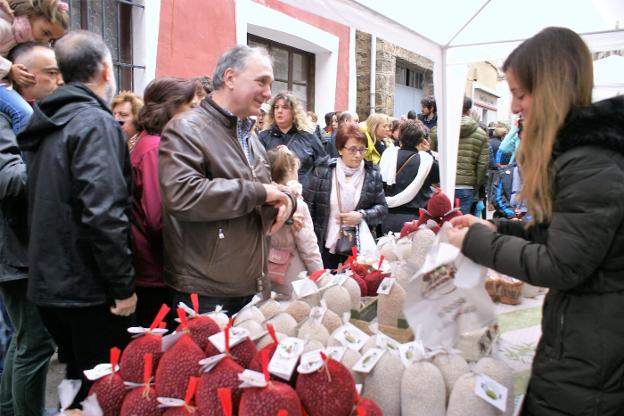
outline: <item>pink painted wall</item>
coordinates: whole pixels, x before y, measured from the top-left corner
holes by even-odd
[[[167,76],[189,77],[212,74],[218,58],[223,52],[236,45],[235,0],[162,0],[157,58],[156,77]],[[281,12],[339,37],[338,64],[335,97],[335,108],[340,111],[348,108],[349,63],[350,33],[349,27],[324,18],[284,4],[276,0],[254,0],[260,4]]]
[[[234,0],[162,0],[161,5],[160,26],[157,56],[156,77],[165,76],[189,77],[205,75],[212,75],[216,62],[221,54],[236,45],[235,14],[235,7]]]

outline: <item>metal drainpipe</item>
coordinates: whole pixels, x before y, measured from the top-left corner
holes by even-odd
[[[376,93],[375,94],[376,86],[376,36],[371,34],[371,51],[370,56],[371,56],[370,79],[370,94],[369,92],[370,100],[370,114],[375,113],[375,109]]]

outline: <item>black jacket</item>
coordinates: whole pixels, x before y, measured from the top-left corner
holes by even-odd
[[[399,172],[396,178],[396,184],[389,186],[385,185],[385,194],[388,196],[394,196],[405,190],[414,180],[417,176],[420,165],[420,156],[417,151],[400,149],[397,157],[397,172]],[[438,163],[435,159],[429,173],[417,195],[409,203],[393,208],[389,209],[390,214],[397,213],[418,215],[419,208],[426,208],[427,203],[433,194],[432,184],[439,182],[439,168]]]
[[[325,248],[325,243],[330,211],[330,200],[332,188],[332,178],[336,163],[336,159],[330,159],[328,163],[317,167],[311,174],[307,185],[304,189],[303,196],[309,207],[320,248]],[[369,162],[365,162],[365,176],[359,201],[355,209],[365,211],[364,219],[371,228],[381,223],[388,212],[381,176],[378,167]]]
[[[11,127],[10,117],[0,112],[0,282],[27,278],[27,203],[26,184],[27,180],[26,167],[20,151],[17,145],[16,138]]]
[[[586,108],[572,110],[558,136],[553,152],[553,213],[550,223],[524,228],[524,223],[502,220],[498,224],[498,234],[481,225],[472,225],[464,241],[463,253],[480,264],[536,285],[550,288],[543,307],[542,336],[536,352],[525,408],[531,415],[594,415],[609,416],[624,415],[624,96],[600,102]]]
[[[36,106],[29,124],[17,137],[21,148],[28,153],[28,210],[30,241],[28,255],[30,267],[28,297],[38,305],[64,307],[84,307],[111,303],[113,299],[126,299],[134,292],[134,273],[131,263],[130,240],[130,189],[131,173],[127,145],[121,129],[105,103],[83,84],[77,83],[60,87]]]
[[[309,175],[315,167],[327,161],[327,155],[321,143],[314,134],[299,130],[294,125],[287,133],[283,133],[275,124],[270,129],[260,132],[259,139],[267,151],[275,148],[280,145],[286,145],[300,159],[301,163],[299,171],[299,182],[305,187]]]

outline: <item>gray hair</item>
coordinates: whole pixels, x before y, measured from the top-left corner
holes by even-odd
[[[55,52],[58,65],[63,78],[66,83],[75,82],[81,82],[86,83],[92,81],[97,74],[102,70],[102,62],[111,59],[110,51],[100,35],[90,32],[82,30],[76,30],[68,33],[58,40],[55,44]]]
[[[212,81],[213,86],[216,91],[224,86],[224,75],[226,70],[230,68],[236,71],[240,71],[246,68],[248,58],[255,54],[270,61],[272,61],[266,49],[255,47],[253,48],[246,45],[239,45],[224,53],[219,59],[215,68]]]

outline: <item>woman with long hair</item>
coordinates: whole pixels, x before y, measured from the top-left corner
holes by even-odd
[[[168,121],[176,115],[191,109],[199,82],[167,77],[150,81],[144,93],[144,106],[140,109],[137,119],[139,135],[130,156],[132,168],[132,234],[133,260],[136,276],[137,307],[136,311],[138,323],[142,326],[148,327],[162,304],[169,303],[169,292],[165,285],[163,277],[163,252],[161,200],[158,175],[158,151],[160,140],[160,135]]]
[[[624,415],[624,255],[624,103],[622,96],[592,104],[593,67],[591,53],[581,38],[569,29],[550,27],[522,43],[506,60],[503,67],[512,93],[512,111],[524,117],[524,130],[516,158],[524,180],[520,197],[526,201],[533,220],[527,223],[507,220],[484,221],[471,216],[458,217],[451,221],[454,226],[448,233],[449,240],[469,258],[480,264],[535,285],[550,288],[543,305],[542,334],[533,363],[532,371],[522,415],[593,415],[610,416]]]
[[[366,120],[359,124],[360,128],[367,140],[367,151],[363,158],[377,165],[381,159],[381,155],[386,148],[392,145],[390,140],[391,134],[391,125],[389,117],[387,115],[380,113],[373,113]]]
[[[314,126],[296,97],[291,92],[280,92],[271,101],[270,108],[265,119],[265,130],[259,133],[259,138],[267,151],[284,145],[298,157],[301,163],[299,171],[299,181],[305,186],[309,174],[314,168],[327,160],[327,155],[321,143],[314,134]]]

